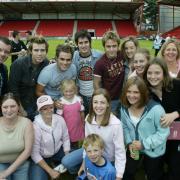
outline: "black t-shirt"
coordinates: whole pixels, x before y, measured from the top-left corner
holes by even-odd
[[[27,50],[27,48],[23,41],[19,40],[18,43],[17,43],[13,41],[11,41],[12,49],[12,54],[14,52],[18,52],[22,50],[23,49]],[[11,57],[12,61],[13,63],[18,57],[18,55],[12,55],[12,59]]]

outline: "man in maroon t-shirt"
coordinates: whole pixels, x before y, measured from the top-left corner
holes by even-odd
[[[109,31],[104,34],[102,41],[103,46],[105,50],[105,54],[96,62],[94,69],[94,89],[97,89],[101,87],[106,89],[110,93],[111,99],[112,112],[116,112],[117,108],[119,104],[119,100],[122,89],[124,79],[125,71],[124,69],[122,56],[120,51],[119,50],[120,39],[116,33],[112,31]]]

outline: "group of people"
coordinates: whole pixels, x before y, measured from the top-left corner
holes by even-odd
[[[161,57],[152,58],[149,51],[145,48],[140,47],[136,38],[131,36],[125,38],[120,49],[120,40],[115,31],[107,31],[102,38],[102,44],[104,48],[104,53],[91,48],[91,37],[87,30],[81,30],[74,35],[75,43],[78,48],[75,52],[68,43],[57,46],[55,53],[56,62],[50,65],[47,58],[48,44],[44,38],[38,36],[32,37],[28,46],[28,55],[17,58],[11,65],[8,79],[7,69],[4,63],[12,51],[12,44],[6,37],[0,37],[0,88],[1,98],[0,139],[0,160],[0,179],[22,180],[48,180],[49,175],[52,179],[57,179],[66,169],[72,174],[78,174],[80,180],[84,178],[102,180],[134,180],[140,163],[144,164],[145,175],[148,180],[177,180],[180,176],[180,137],[172,135],[174,127],[178,127],[180,122],[180,79],[180,48],[178,42],[171,39],[164,43],[161,49]],[[163,168],[166,163],[167,168]]]

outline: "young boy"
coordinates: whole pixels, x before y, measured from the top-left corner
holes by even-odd
[[[99,180],[115,180],[116,178],[116,171],[112,164],[106,159],[103,157],[104,145],[103,141],[99,136],[95,134],[91,134],[86,137],[84,141],[83,146],[86,152],[86,156],[84,160],[84,167],[85,173],[88,179]]]

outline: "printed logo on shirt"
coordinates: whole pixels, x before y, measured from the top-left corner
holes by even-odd
[[[117,62],[113,64],[112,64],[106,68],[108,68],[108,71],[109,77],[113,77],[111,78],[119,76],[124,70],[122,62]]]
[[[89,81],[93,80],[93,75],[92,77],[93,71],[92,67],[88,66],[82,66],[79,71],[78,79],[79,78],[81,80],[85,81]]]

